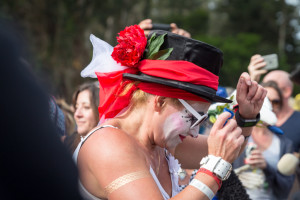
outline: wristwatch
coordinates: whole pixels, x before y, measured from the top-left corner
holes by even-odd
[[[241,116],[239,112],[239,110],[237,110],[235,114],[235,118],[238,125],[238,126],[243,127],[251,127],[256,125],[260,120],[260,114],[259,112],[255,119],[245,119],[242,117]]]
[[[204,168],[210,171],[216,175],[219,179],[223,181],[228,179],[231,173],[232,169],[232,165],[228,162],[224,160],[220,157],[218,157],[211,155],[209,155],[203,158],[202,159],[200,163],[200,168]]]

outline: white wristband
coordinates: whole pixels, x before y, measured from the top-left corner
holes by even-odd
[[[212,200],[212,199],[215,195],[211,189],[206,185],[197,179],[195,177],[190,183],[189,185],[193,186],[199,190],[203,193],[211,200]]]

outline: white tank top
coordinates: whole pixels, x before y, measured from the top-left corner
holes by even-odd
[[[170,175],[171,176],[172,188],[172,196],[174,196],[180,192],[180,189],[178,183],[178,171],[180,167],[180,163],[179,165],[177,158],[176,160],[167,150],[165,150],[166,154],[166,159],[168,163]],[[73,154],[73,159],[77,166],[77,162],[78,154],[79,152],[81,147],[88,137],[96,131],[102,128],[109,127],[116,128],[118,128],[110,125],[105,125],[98,127],[90,132],[85,137],[81,139],[81,141],[78,145]],[[85,189],[80,180],[79,181],[79,190],[83,198],[83,199],[88,200],[101,200],[101,199],[95,196]],[[164,200],[170,199],[170,197],[166,191],[164,190],[152,168],[151,169],[151,165],[149,170],[161,193],[164,198]]]

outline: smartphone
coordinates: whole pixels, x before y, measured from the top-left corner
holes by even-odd
[[[257,149],[257,145],[253,142],[248,142],[247,146],[245,148],[245,152],[246,158],[249,158],[251,154],[252,151],[256,149]]]
[[[278,58],[277,54],[271,54],[262,56],[264,58],[264,62],[265,62],[268,64],[264,67],[260,69],[270,70],[277,69],[278,67]]]
[[[154,23],[152,26],[152,30],[163,30],[170,31],[171,29],[171,28],[170,24],[164,24]]]

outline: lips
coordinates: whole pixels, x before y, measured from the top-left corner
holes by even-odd
[[[186,137],[185,136],[181,135],[179,135],[179,136],[182,142]]]
[[[78,121],[76,122],[77,126],[79,124],[84,124],[86,122],[82,121]]]

